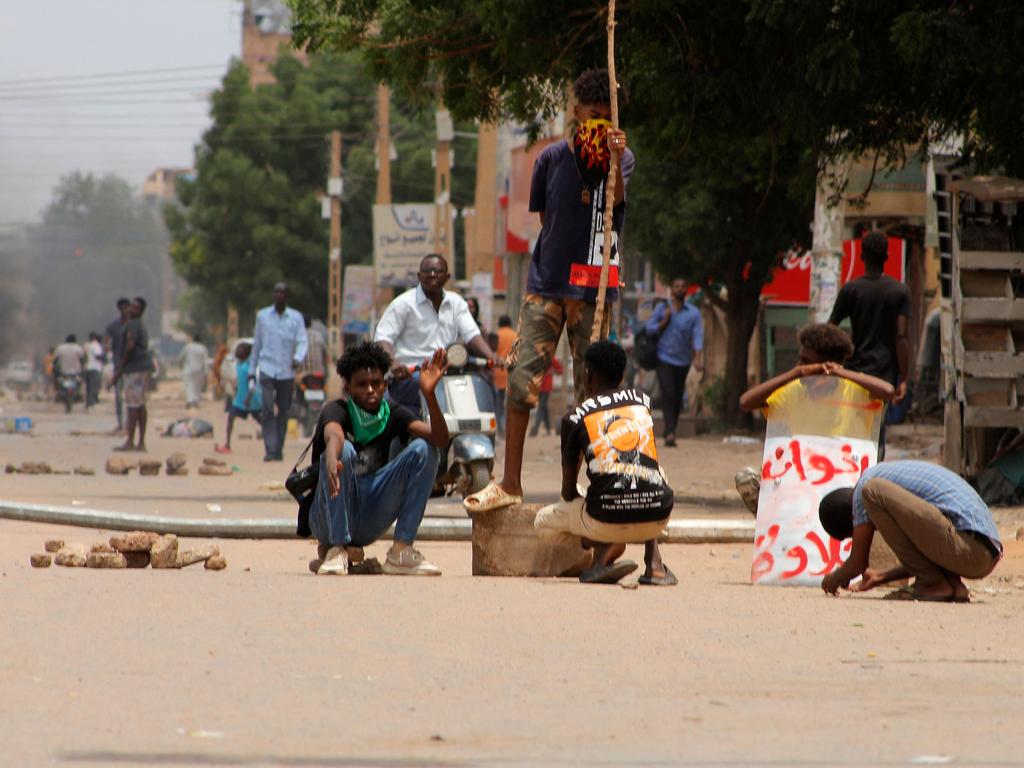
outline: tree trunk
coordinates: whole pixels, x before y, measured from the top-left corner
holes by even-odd
[[[750,423],[750,416],[742,412],[739,406],[739,398],[748,387],[747,375],[749,342],[756,325],[759,309],[759,288],[752,291],[750,286],[742,281],[737,284],[728,286],[729,296],[726,312],[726,318],[728,337],[725,379],[725,408],[723,419],[725,427],[739,428],[748,427]]]

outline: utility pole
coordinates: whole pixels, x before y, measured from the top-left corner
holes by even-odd
[[[495,254],[497,198],[497,172],[496,168],[497,156],[498,132],[497,125],[490,123],[481,123],[478,130],[475,195],[472,231],[467,230],[466,242],[467,246],[466,277],[471,279],[473,274],[480,272],[493,272]]]
[[[341,153],[342,139],[340,130],[333,130],[331,134],[330,174],[328,180],[328,192],[331,208],[329,244],[328,313],[327,322],[329,338],[328,348],[331,359],[337,359],[341,353],[341,280],[342,272],[341,249],[341,200],[342,190],[341,167]]]
[[[451,194],[450,190],[451,152],[450,144],[454,136],[454,128],[449,112],[445,109],[440,109],[436,112],[437,144],[435,155],[435,234],[434,251],[444,255],[454,276],[455,268],[453,260],[454,249],[451,234]]]
[[[809,323],[827,323],[838,294],[841,278],[843,219],[843,203],[834,199],[839,196],[846,173],[846,164],[830,164],[825,167],[817,182],[813,223]]]
[[[376,191],[376,203],[380,205],[391,205],[392,199],[390,177],[390,142],[389,119],[389,88],[382,83],[377,85],[377,155],[378,167]]]

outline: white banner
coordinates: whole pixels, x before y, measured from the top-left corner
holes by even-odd
[[[764,450],[757,513],[751,580],[753,584],[819,586],[823,576],[842,564],[849,552],[852,541],[840,542],[830,537],[821,526],[818,513],[819,501],[831,491],[856,484],[864,470],[876,463],[877,445],[872,440],[832,436],[798,434],[766,438]]]
[[[412,203],[414,204],[373,205],[374,266],[378,285],[396,287],[409,287],[416,284],[419,264],[423,257],[434,252],[435,224],[435,206],[431,203]]]

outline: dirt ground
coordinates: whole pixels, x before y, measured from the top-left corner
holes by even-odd
[[[33,570],[27,560],[51,536],[84,543],[104,540],[108,532],[0,520],[0,739],[3,765],[137,766],[818,765],[1018,765],[1024,625],[1024,544],[1014,541],[1019,509],[997,514],[1008,554],[991,578],[971,584],[975,602],[962,606],[882,602],[880,593],[828,598],[818,589],[750,587],[748,545],[667,546],[664,555],[681,580],[677,588],[588,587],[569,580],[472,578],[469,543],[424,543],[420,548],[446,572],[442,578],[314,577],[305,568],[314,546],[304,541],[221,541],[229,569],[214,574],[196,566],[180,571]],[[108,477],[101,470],[113,438],[67,434],[109,428],[109,413],[66,418],[33,404],[38,437],[0,436],[0,461],[47,460],[57,466],[94,465],[96,477],[0,475],[0,498],[209,517],[206,504],[221,504],[220,516],[285,516],[292,508],[260,485],[274,480],[282,465],[263,465],[256,441],[239,440],[234,462],[242,470],[232,478]],[[662,455],[687,514],[745,515],[732,499],[731,476],[738,463],[757,463],[761,447],[723,444],[720,436],[688,441]],[[528,483],[544,495],[557,465],[557,444],[530,442]],[[182,448],[194,464],[209,451],[210,441],[152,439],[149,453],[161,457]],[[167,420],[181,409],[171,400],[159,400],[154,421]],[[906,442],[916,454],[932,439],[911,433]],[[367,554],[382,557],[387,543],[377,543]],[[15,415],[18,404],[4,403],[4,415]]]

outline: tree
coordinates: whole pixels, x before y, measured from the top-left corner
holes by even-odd
[[[1024,10],[1010,0],[967,4],[946,0],[725,0],[634,0],[621,4],[617,40],[620,77],[633,93],[621,117],[639,151],[632,193],[639,203],[628,221],[627,258],[633,242],[666,274],[683,274],[702,283],[723,282],[730,339],[726,421],[739,420],[737,397],[745,386],[746,351],[760,290],[783,252],[808,233],[816,174],[832,160],[872,153],[880,163],[901,163],[909,148],[925,148],[938,136],[967,131],[967,151],[975,161],[1015,168],[1022,166],[1022,74],[1016,51],[1024,21]],[[406,0],[338,4],[332,0],[292,0],[295,41],[314,50],[360,50],[372,74],[413,97],[439,93],[458,118],[513,118],[533,125],[562,106],[565,86],[579,71],[605,62],[604,1],[584,5],[566,0],[436,0],[428,5]]]
[[[211,99],[213,123],[197,149],[195,179],[178,182],[179,202],[165,205],[164,215],[173,238],[172,254],[177,270],[190,283],[211,296],[202,303],[233,304],[246,314],[268,302],[272,285],[281,279],[289,281],[292,305],[321,318],[326,315],[327,249],[328,226],[321,216],[320,198],[326,185],[330,130],[341,130],[343,138],[342,252],[345,264],[372,262],[372,205],[374,197],[375,86],[356,56],[314,55],[307,66],[288,56],[279,57],[272,70],[277,82],[250,88],[247,68],[236,61]],[[392,111],[392,134],[400,159],[391,167],[395,202],[431,200],[433,196],[433,116],[421,113],[407,103],[397,102]],[[466,170],[453,174],[453,201],[463,203],[473,183]]]
[[[81,338],[92,329],[100,333],[116,313],[115,302],[119,296],[144,295],[149,301],[149,317],[156,318],[157,328],[161,314],[161,259],[167,248],[167,235],[154,209],[134,192],[127,181],[112,175],[100,177],[75,172],[60,180],[40,224],[29,227],[27,239],[30,258],[29,276],[33,287],[32,307],[34,328],[40,344],[52,344],[73,332]]]

